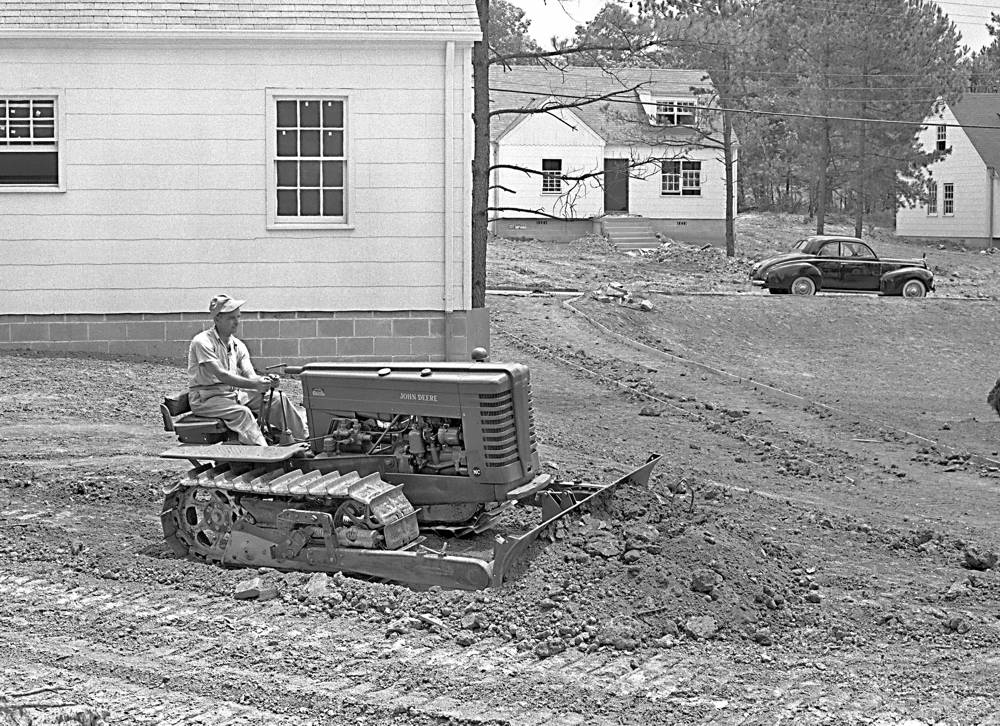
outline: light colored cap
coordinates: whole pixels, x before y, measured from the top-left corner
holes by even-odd
[[[209,312],[213,317],[239,309],[247,301],[243,300],[236,300],[225,294],[218,294],[212,298],[209,308]]]

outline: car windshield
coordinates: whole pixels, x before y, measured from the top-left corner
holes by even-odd
[[[796,242],[792,248],[794,250],[803,250],[810,241],[807,237],[807,239],[802,239]]]

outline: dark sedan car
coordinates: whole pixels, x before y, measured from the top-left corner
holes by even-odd
[[[754,265],[750,274],[751,283],[767,289],[773,294],[788,293],[802,295],[812,295],[818,291],[865,292],[908,297],[922,297],[934,289],[933,273],[929,270],[925,259],[879,259],[868,244],[857,238],[833,236],[811,236],[797,242],[791,252],[763,260]]]

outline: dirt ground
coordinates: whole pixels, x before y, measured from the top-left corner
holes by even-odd
[[[786,245],[801,231],[796,221],[744,217],[739,258],[674,242],[654,255],[628,256],[592,239],[562,246],[499,240],[490,249],[491,286],[583,294],[490,295],[493,358],[530,365],[541,460],[563,478],[600,482],[617,478],[656,451],[664,455],[648,487],[619,489],[608,506],[571,520],[554,541],[541,544],[515,582],[488,593],[417,591],[348,578],[262,572],[278,593],[268,601],[234,599],[236,586],[251,573],[175,559],[163,543],[159,524],[160,490],[186,467],[155,456],[171,444],[155,410],[161,395],[185,382],[178,362],[9,353],[0,356],[0,636],[0,724],[52,723],[58,715],[85,723],[130,724],[1000,724],[1000,577],[996,560],[1000,506],[1000,420],[984,401],[995,378],[1000,259],[988,253],[902,246],[876,233],[876,251],[930,259],[939,291],[923,301],[823,294],[809,299],[762,295],[745,283],[751,260]],[[653,309],[602,301],[589,294],[614,281]]]

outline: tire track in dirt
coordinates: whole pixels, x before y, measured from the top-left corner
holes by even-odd
[[[511,652],[488,645],[460,650],[435,644],[387,643],[377,622],[363,639],[351,623],[334,620],[289,622],[279,601],[273,607],[227,601],[206,596],[125,584],[57,582],[31,575],[7,576],[0,590],[0,633],[6,643],[32,665],[32,677],[54,683],[86,678],[76,691],[108,695],[100,705],[115,712],[111,722],[130,723],[130,719],[158,719],[171,710],[178,723],[192,723],[196,714],[231,711],[235,723],[295,723],[304,698],[311,711],[344,718],[371,711],[386,716],[420,716],[464,719],[465,723],[535,724],[573,722],[572,717],[541,708],[498,709],[485,700],[435,695],[467,686],[470,662],[485,674],[500,671],[505,677],[477,687],[488,695],[508,695],[512,688],[526,698],[541,675],[553,681],[543,687],[544,691],[578,691],[584,700],[619,701],[635,689],[619,682],[622,671],[632,673],[628,665],[602,662],[609,675],[596,674],[593,662],[576,653],[543,663],[525,656],[515,669],[510,667]],[[434,686],[424,691],[407,688],[406,683],[421,675],[432,675]],[[389,667],[374,668],[379,659],[389,657]],[[587,723],[612,723],[599,717],[589,717]],[[240,699],[219,698],[224,694],[240,694]],[[584,672],[591,677],[583,684],[578,681]],[[532,703],[552,702],[541,696]]]
[[[630,708],[630,719],[648,711],[651,723],[667,723],[685,713],[692,723],[706,723],[705,710],[722,713],[738,697],[760,703],[745,714],[779,716],[782,708],[768,701],[778,692],[791,715],[804,706],[861,710],[853,689],[885,664],[829,653],[789,663],[771,679],[741,679],[757,669],[758,661],[735,658],[726,645],[714,644],[657,655],[638,663],[626,658],[593,658],[571,653],[543,661],[531,659],[513,666],[505,654],[487,646],[465,650],[457,657],[438,644],[415,647],[382,644],[396,660],[393,676],[377,678],[375,641],[343,640],[344,632],[309,622],[293,629],[277,614],[202,597],[187,595],[185,603],[164,603],[158,594],[130,598],[119,589],[68,588],[62,583],[21,576],[0,596],[23,612],[41,605],[66,624],[63,632],[53,634],[52,627],[7,629],[8,617],[0,616],[0,632],[13,651],[28,654],[29,678],[47,683],[71,683],[80,700],[111,710],[110,724],[266,724],[303,726],[359,717],[367,722],[424,723],[454,719],[467,724],[611,724],[619,721],[592,713],[559,713],[527,704],[546,703],[527,684],[555,677],[552,687],[564,692],[575,680],[608,710]],[[128,639],[113,645],[88,639],[87,612],[118,613],[124,629],[167,632],[140,650]],[[251,643],[279,639],[289,649],[289,636],[296,641],[280,661],[240,664],[240,654],[216,635],[191,642],[192,630],[206,625],[228,630],[228,640]],[[473,682],[469,664],[482,673],[498,672],[507,685],[499,691],[512,702],[500,707],[495,700],[470,699],[447,689],[447,680]],[[958,664],[962,657],[951,648],[927,649],[924,658],[963,671],[971,680],[985,676],[990,662]],[[402,687],[403,675],[420,676],[418,665],[437,675],[434,685],[424,690]],[[976,694],[941,694],[938,708],[950,702],[967,711]],[[821,674],[839,666],[849,675],[832,682]],[[913,709],[925,697],[914,686]],[[321,652],[339,656],[332,663],[323,663]],[[674,715],[663,721],[653,714],[666,711]]]
[[[102,677],[91,671],[84,675],[68,667],[59,668],[37,661],[26,674],[22,666],[6,675],[9,682],[26,676],[48,683],[74,683],[73,691],[82,694],[78,705],[88,705],[98,710],[108,711],[107,723],[134,726],[187,726],[195,724],[211,724],[215,726],[251,726],[270,724],[277,726],[300,726],[304,724],[301,716],[291,716],[219,699],[205,699],[189,692],[177,692],[158,687],[145,687],[139,684],[127,682],[118,677]],[[36,643],[19,643],[19,647],[31,647]],[[68,656],[60,655],[53,658],[65,662]]]

